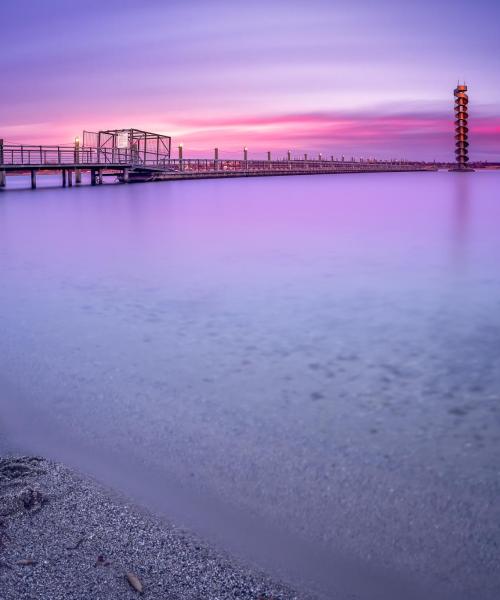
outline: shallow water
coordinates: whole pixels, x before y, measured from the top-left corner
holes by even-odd
[[[9,178],[10,188],[0,193],[0,275],[1,436],[8,435],[11,446],[56,458],[95,476],[176,522],[305,589],[313,589],[329,598],[370,599],[499,597],[500,583],[497,556],[499,533],[500,367],[500,172],[457,174],[438,172],[169,182],[136,185],[22,190],[27,180]]]

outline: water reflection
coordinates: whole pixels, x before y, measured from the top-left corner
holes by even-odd
[[[470,183],[468,173],[455,173],[454,192],[452,202],[452,261],[455,268],[460,270],[466,268],[468,237],[470,233],[471,222],[471,212]]]

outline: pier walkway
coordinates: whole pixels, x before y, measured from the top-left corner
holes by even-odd
[[[0,187],[6,186],[6,177],[10,174],[29,173],[31,177],[31,187],[36,189],[37,175],[54,171],[60,173],[63,187],[81,183],[82,172],[89,172],[92,185],[101,184],[105,177],[114,177],[116,181],[123,183],[183,179],[264,176],[318,174],[418,171],[436,170],[435,165],[421,162],[367,161],[326,160],[320,157],[316,159],[293,159],[288,153],[288,158],[272,160],[269,152],[267,160],[248,160],[246,149],[243,159],[219,159],[217,149],[213,159],[183,159],[181,146],[178,159],[170,158],[170,143],[167,150],[159,150],[159,142],[152,151],[151,144],[132,144],[127,147],[118,147],[114,142],[110,147],[101,144],[91,147],[77,144],[73,147],[64,146],[3,144],[0,139]]]

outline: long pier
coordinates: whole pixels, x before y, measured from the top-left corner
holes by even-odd
[[[114,143],[110,146],[101,145],[80,147],[77,142],[74,147],[64,146],[3,144],[0,139],[0,187],[5,187],[8,174],[30,173],[31,188],[37,188],[37,175],[50,172],[60,172],[62,187],[82,183],[82,171],[89,172],[91,185],[102,184],[105,177],[114,177],[116,181],[124,183],[203,178],[250,177],[261,176],[331,174],[350,173],[422,171],[436,170],[436,166],[428,163],[393,161],[364,161],[326,160],[319,155],[317,159],[304,158],[298,159],[292,158],[289,152],[286,158],[272,160],[269,152],[267,160],[248,160],[246,148],[243,159],[219,159],[217,148],[212,159],[184,159],[179,146],[179,158],[170,158],[170,146],[166,152],[158,151],[158,143],[153,150],[145,144],[143,148],[133,144],[128,147],[119,147]]]

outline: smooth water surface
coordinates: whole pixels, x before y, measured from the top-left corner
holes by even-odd
[[[0,432],[14,448],[46,454],[87,472],[157,512],[297,585],[335,599],[500,598],[498,547],[500,543],[500,172],[455,173],[370,174],[172,182],[91,188],[20,190],[21,178],[0,194]]]

